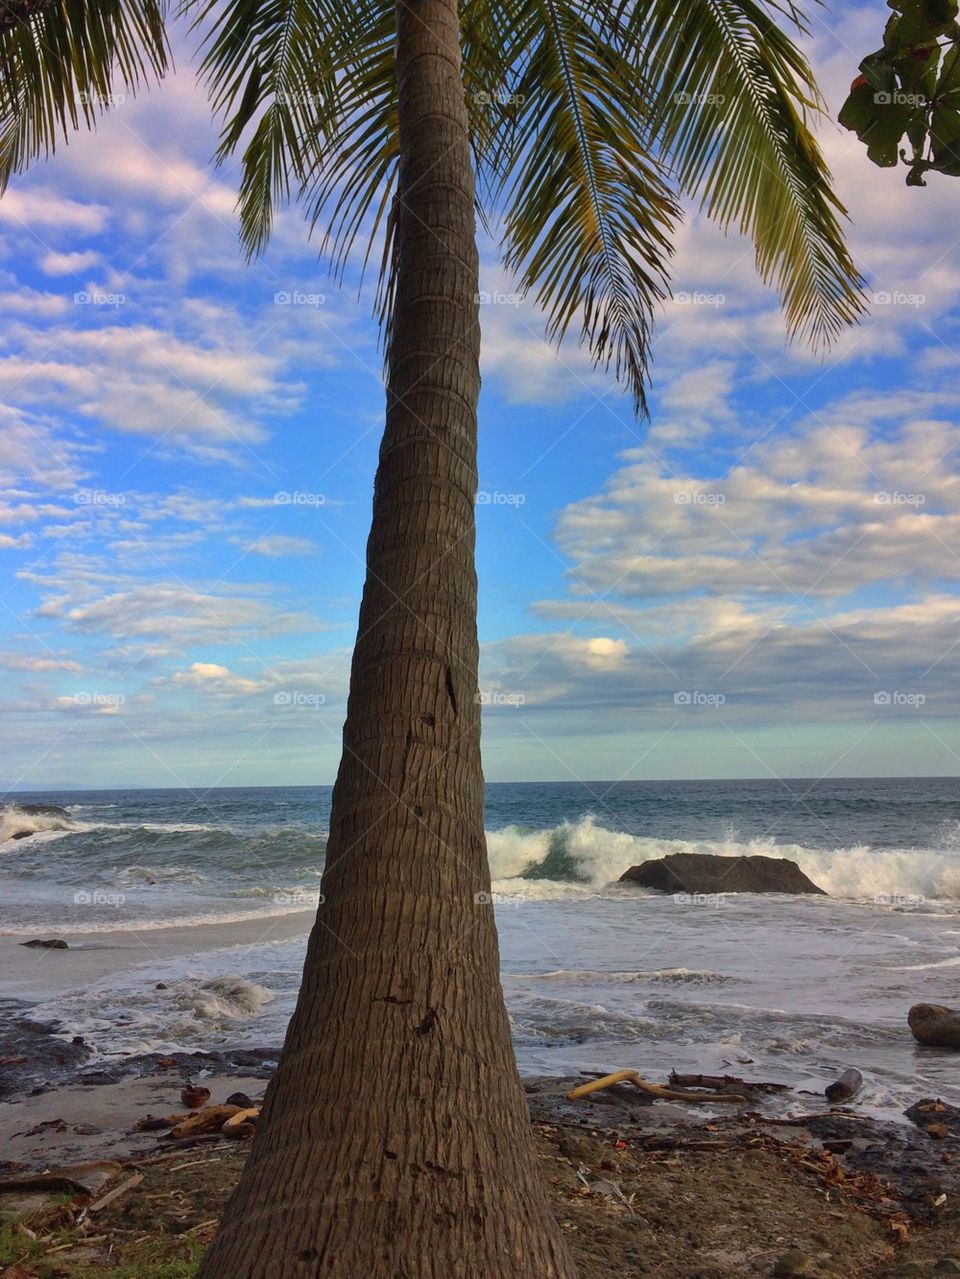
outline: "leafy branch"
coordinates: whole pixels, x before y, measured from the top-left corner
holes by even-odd
[[[932,170],[960,177],[960,25],[958,21],[958,0],[887,0],[894,12],[885,27],[882,48],[864,58],[838,118],[866,144],[869,159],[880,167],[894,167],[900,162],[908,166],[907,186],[926,186],[925,173]]]

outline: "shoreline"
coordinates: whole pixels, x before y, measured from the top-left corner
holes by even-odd
[[[121,958],[127,968],[174,959],[190,953],[273,941],[280,942],[306,937],[314,921],[315,908],[219,922],[210,920],[135,929],[128,927],[100,931],[65,928],[27,933],[0,932],[0,969],[3,973],[4,996],[23,1000],[49,998],[68,988],[90,984],[115,971]],[[23,944],[34,937],[61,937],[67,941],[67,949],[34,949]],[[191,940],[202,944],[191,949]]]

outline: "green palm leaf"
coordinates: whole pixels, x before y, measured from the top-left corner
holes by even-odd
[[[767,0],[635,0],[626,19],[630,45],[652,90],[645,108],[650,115],[651,143],[670,161],[680,190],[699,197],[704,210],[724,228],[734,228],[753,237],[760,276],[778,288],[791,332],[817,345],[828,342],[864,310],[861,278],[845,246],[840,221],[845,211],[830,189],[830,174],[807,123],[821,111],[821,100],[808,62],[775,20],[779,17],[802,31],[804,18],[796,7]]]
[[[51,154],[58,142],[82,124],[93,128],[101,113],[122,94],[131,96],[148,79],[162,76],[168,65],[169,51],[165,33],[165,0],[103,0],[95,4],[77,0],[62,0],[58,3],[25,3],[9,7],[0,26],[0,190],[4,189],[12,174],[22,171],[33,159]]]
[[[651,155],[641,111],[638,74],[624,54],[619,31],[597,21],[598,6],[578,0],[522,0],[511,11],[512,75],[504,98],[504,117],[492,157],[498,175],[493,192],[505,211],[504,242],[506,266],[518,272],[521,288],[531,290],[548,315],[548,335],[559,340],[576,320],[598,364],[611,367],[630,386],[638,411],[644,411],[651,328],[655,305],[666,296],[670,234],[680,213],[656,157]]]

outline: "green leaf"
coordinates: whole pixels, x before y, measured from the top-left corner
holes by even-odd
[[[933,167],[939,171],[952,176],[960,176],[960,111],[956,107],[938,106],[933,109],[930,133]]]
[[[854,89],[848,97],[839,115],[839,123],[854,132],[867,146],[868,157],[878,166],[891,167],[898,163],[901,138],[918,120],[925,121],[925,107],[916,104],[911,95],[875,91],[871,85],[863,84]],[[905,97],[910,98],[907,102],[900,100]]]
[[[884,49],[894,53],[919,45],[927,45],[947,34],[957,17],[958,7],[957,0],[904,0],[896,6],[898,12],[888,20],[884,33]]]

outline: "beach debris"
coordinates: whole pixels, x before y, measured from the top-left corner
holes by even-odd
[[[112,1203],[122,1195],[140,1184],[144,1179],[144,1174],[139,1172],[134,1174],[95,1201],[88,1205],[85,1211],[89,1214],[95,1214]]]
[[[154,1116],[150,1114],[137,1121],[134,1127],[134,1132],[144,1132],[159,1131],[170,1128],[189,1118],[191,1111],[164,1116]]]
[[[61,939],[52,938],[50,939],[32,939],[18,944],[28,948],[67,950],[68,946],[67,942]]]
[[[239,1107],[221,1104],[205,1107],[180,1122],[167,1134],[170,1138],[177,1139],[196,1136],[201,1134],[221,1131],[224,1122],[240,1111]]]
[[[787,1084],[768,1081],[748,1081],[740,1077],[727,1075],[721,1076],[714,1076],[690,1073],[686,1074],[671,1071],[668,1082],[670,1087],[682,1089],[707,1089],[722,1092],[764,1092],[768,1093],[790,1091],[791,1087]]]
[[[189,1110],[198,1110],[210,1100],[211,1090],[205,1086],[188,1083],[181,1090],[180,1097],[182,1104]]]
[[[49,1169],[41,1173],[24,1175],[0,1180],[0,1194],[39,1190],[52,1194],[61,1193],[90,1196],[97,1192],[122,1170],[122,1165],[114,1161],[97,1161],[88,1163]]]
[[[908,1015],[908,1025],[915,1039],[924,1046],[960,1048],[960,1012],[941,1005],[921,1003],[911,1006]]]
[[[653,859],[627,869],[620,877],[620,882],[632,883],[673,894],[706,895],[729,893],[775,893],[828,895],[813,883],[794,861],[757,855],[733,857],[710,854],[684,853]]]
[[[249,1109],[255,1105],[254,1101],[246,1094],[242,1092],[236,1092],[229,1095],[225,1100],[225,1104],[236,1105],[245,1109]]]
[[[832,1103],[850,1100],[858,1093],[863,1083],[863,1078],[861,1072],[855,1068],[849,1068],[844,1070],[837,1080],[827,1086],[824,1091],[826,1100]]]
[[[566,1094],[568,1100],[576,1100],[603,1089],[625,1082],[632,1084],[646,1094],[657,1098],[698,1103],[727,1103],[736,1104],[746,1102],[747,1098],[744,1094],[735,1094],[691,1092],[653,1083],[645,1079],[634,1070],[620,1070],[578,1086]]]
[[[239,1110],[224,1122],[220,1130],[225,1136],[236,1138],[245,1138],[253,1135],[260,1112],[260,1106],[253,1106]]]

